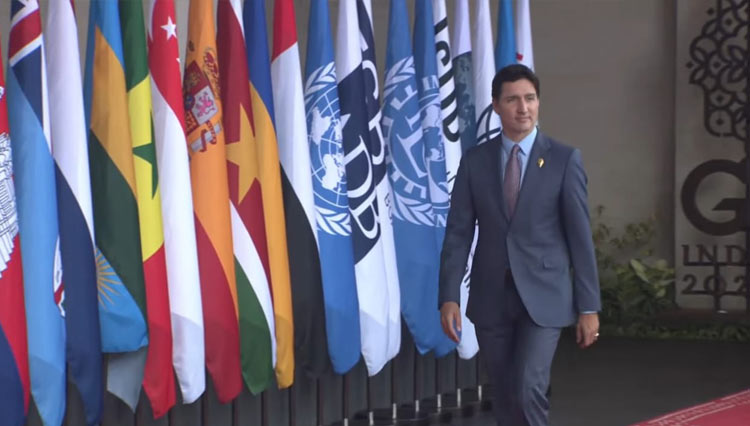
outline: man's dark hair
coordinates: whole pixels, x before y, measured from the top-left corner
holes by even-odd
[[[513,64],[504,67],[497,72],[492,82],[492,98],[496,100],[500,96],[503,83],[510,82],[514,82],[523,79],[530,81],[533,85],[536,91],[537,96],[540,96],[540,83],[538,78],[534,72],[523,64]]]

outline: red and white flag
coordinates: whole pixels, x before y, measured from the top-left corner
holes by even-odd
[[[190,175],[186,139],[184,129],[184,117],[179,52],[174,5],[174,0],[151,0],[149,5],[148,40],[148,61],[151,77],[154,133],[161,191],[164,237],[173,341],[173,363],[182,394],[182,401],[189,404],[198,399],[205,390],[204,332]]]

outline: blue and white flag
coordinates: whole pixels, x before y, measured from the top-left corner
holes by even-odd
[[[446,5],[445,0],[432,0],[435,49],[437,56],[437,70],[440,86],[440,104],[441,108],[443,141],[445,156],[446,178],[449,190],[451,191],[462,153],[459,135],[459,113],[457,101],[457,93],[454,81],[453,63],[452,59]]]
[[[36,0],[14,0],[10,3],[11,21],[8,55],[9,65],[7,91],[12,158],[15,175],[15,188],[24,280],[24,292],[28,338],[28,349],[31,393],[44,425],[60,425],[64,418],[66,395],[64,296],[58,227],[55,167],[50,144],[50,124],[45,57],[39,6]]]
[[[387,289],[387,280],[380,226],[380,215],[373,167],[368,115],[365,99],[365,89],[356,0],[342,0],[339,5],[337,40],[335,59],[339,93],[345,166],[347,178],[347,191],[352,219],[352,229],[354,248],[355,271],[359,304],[362,353],[370,376],[377,374],[388,360],[388,335],[389,301]]]
[[[433,0],[436,31],[437,51],[441,50],[441,43],[445,43],[444,48],[452,49],[453,74],[455,82],[455,96],[457,108],[457,122],[460,134],[458,160],[454,160],[449,148],[448,133],[446,131],[446,166],[449,178],[448,184],[451,191],[453,182],[450,178],[453,167],[457,169],[460,158],[465,150],[476,144],[476,128],[472,84],[471,59],[471,42],[469,32],[469,19],[468,0],[457,0],[455,4],[455,17],[452,38],[452,47],[442,34],[447,33],[447,27],[438,31],[438,26],[442,27],[441,22],[445,21],[445,0]],[[479,349],[474,325],[466,316],[470,278],[470,266],[473,259],[473,253],[476,243],[475,239],[460,288],[460,306],[462,317],[462,328],[457,349],[459,356],[464,359],[469,359],[475,356]],[[440,71],[442,62],[439,55],[438,67]],[[444,130],[446,118],[444,114]]]
[[[67,341],[67,359],[70,369],[71,382],[76,386],[83,402],[87,424],[94,425],[100,422],[103,395],[102,364],[102,351],[99,318],[92,198],[89,166],[88,143],[85,119],[76,20],[72,2],[65,0],[53,0],[49,4],[46,29],[45,29],[51,124],[51,142],[56,168],[56,177],[61,256],[64,273]]]
[[[437,239],[437,247],[441,249],[444,235],[450,198],[446,176],[445,153],[443,141],[443,122],[440,98],[440,84],[438,79],[434,32],[432,20],[432,6],[430,0],[417,0],[415,11],[414,38],[414,58],[425,151],[425,158],[429,180],[428,190],[433,209]]]
[[[325,306],[328,349],[334,371],[338,374],[346,374],[360,359],[360,337],[359,314],[354,264],[351,215],[349,209],[340,112],[333,47],[327,0],[311,0],[304,91],[314,195],[315,211]]]
[[[501,130],[501,125],[499,117],[492,109],[491,87],[496,70],[495,59],[493,54],[492,33],[488,0],[474,0],[474,4],[476,21],[472,27],[473,35],[472,65],[473,69],[474,93],[477,128],[477,143],[481,144],[490,140],[499,134]]]
[[[512,0],[500,0],[498,10],[497,33],[497,37],[495,49],[495,57],[496,71],[504,67],[516,63],[516,41],[514,29],[514,20]]]
[[[534,61],[532,37],[529,0],[517,0],[516,5],[515,37],[516,45],[516,59],[518,63],[525,65],[534,71]]]
[[[408,17],[405,0],[391,0],[390,10],[382,123],[384,136],[389,148],[388,169],[394,196],[394,229],[398,267],[401,286],[401,306],[404,319],[413,336],[418,350],[423,354],[435,348],[437,355],[443,355],[452,349],[450,342],[440,328],[437,306],[437,277],[439,258],[438,238],[435,226],[436,218],[430,194],[430,175],[426,155],[427,149],[423,133],[415,66],[408,34]],[[434,98],[439,99],[438,83],[434,81]],[[439,132],[441,124],[438,105],[436,126]],[[426,18],[432,31],[431,12]],[[435,60],[433,39],[433,61]]]
[[[385,159],[385,146],[380,123],[382,115],[380,103],[374,37],[372,25],[372,6],[370,0],[357,0],[357,7],[361,37],[362,57],[365,88],[365,100],[368,113],[373,170],[375,178],[378,207],[380,214],[381,240],[383,246],[389,304],[388,327],[388,358],[391,359],[399,353],[401,340],[401,327],[400,288],[395,247],[395,240],[393,234],[391,192],[390,181],[386,178],[387,170]]]
[[[454,4],[454,24],[451,35],[451,41],[454,79],[458,112],[458,119],[459,131],[462,153],[464,153],[470,148],[476,145],[477,141],[476,132],[476,118],[474,96],[471,37],[470,32],[470,24],[468,0],[456,0]]]
[[[439,270],[439,255],[443,242],[450,200],[450,192],[447,180],[440,84],[438,74],[434,24],[431,0],[417,0],[415,9],[414,46],[415,68],[419,98],[420,112],[423,134],[425,162],[427,167],[429,182],[428,190],[433,209],[437,256],[435,260],[435,271]],[[437,310],[438,276],[436,271],[434,282],[429,282],[419,302],[424,304],[426,318],[439,318]],[[443,334],[437,320],[433,326],[438,328],[441,339],[436,339],[434,348],[437,356],[442,356],[454,349],[455,345]]]

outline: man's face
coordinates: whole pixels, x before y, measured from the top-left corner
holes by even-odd
[[[511,139],[518,141],[532,131],[538,119],[539,101],[535,88],[531,81],[523,78],[513,82],[506,82],[502,84],[501,92],[499,98],[493,98],[493,109],[500,117],[504,134]]]

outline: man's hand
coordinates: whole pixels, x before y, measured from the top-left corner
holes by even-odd
[[[576,341],[581,348],[585,348],[593,344],[597,339],[599,335],[599,321],[597,313],[588,313],[586,314],[580,314],[576,329]]]
[[[440,309],[441,317],[441,322],[444,333],[452,340],[457,343],[459,343],[459,336],[458,334],[461,330],[461,315],[459,305],[455,302],[444,302]]]

